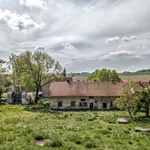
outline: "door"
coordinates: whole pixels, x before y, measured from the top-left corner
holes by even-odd
[[[93,108],[93,103],[90,103],[90,110],[94,109]]]

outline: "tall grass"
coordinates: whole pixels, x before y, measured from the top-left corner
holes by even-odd
[[[21,105],[10,105],[8,104],[0,106],[0,150],[21,150],[19,149],[27,150],[25,149],[46,150],[52,149],[57,150],[82,150],[86,149],[107,150],[120,150],[125,149],[139,150],[143,149],[148,150],[150,146],[150,141],[149,143],[150,136],[150,132],[144,133],[136,132],[134,128],[137,126],[150,127],[150,119],[142,116],[144,114],[139,114],[139,117],[135,118],[135,120],[130,120],[130,124],[120,124],[116,123],[117,117],[128,117],[128,114],[126,112],[118,111],[79,111],[81,112],[75,111],[53,111],[49,109],[49,101],[45,100],[41,100],[38,104],[25,106]],[[44,139],[50,139],[49,143],[42,147],[36,145],[36,140],[41,140]]]

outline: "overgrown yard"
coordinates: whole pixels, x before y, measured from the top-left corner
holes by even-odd
[[[135,129],[136,126],[146,127],[150,127],[150,119],[141,116],[145,114],[138,114],[134,121],[131,121],[126,112],[118,111],[53,111],[49,110],[49,102],[43,100],[38,103],[39,104],[26,106],[21,105],[17,105],[1,104],[0,107],[0,150],[47,150],[51,149],[62,150],[81,150],[85,149],[108,150],[150,150],[150,132],[136,132]],[[130,124],[120,124],[116,123],[116,119],[120,117],[126,117],[130,120]],[[35,144],[37,140],[42,140],[47,138],[49,142],[42,147]]]

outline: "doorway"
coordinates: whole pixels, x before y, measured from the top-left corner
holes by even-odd
[[[93,103],[90,103],[90,110],[94,109],[93,108]]]

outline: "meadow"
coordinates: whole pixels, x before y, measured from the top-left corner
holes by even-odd
[[[145,118],[143,113],[139,113],[134,120],[131,120],[126,112],[122,111],[53,111],[49,109],[49,100],[39,100],[38,104],[30,105],[12,105],[4,103],[0,104],[0,150],[50,150],[48,149],[57,150],[84,150],[88,149],[95,150],[134,150],[150,150],[150,132],[136,132],[135,129],[136,126],[146,127],[150,127],[150,118]],[[117,124],[116,119],[121,117],[125,117],[130,121],[129,124]],[[45,139],[49,139],[49,142],[43,147],[36,145],[36,140],[42,140]]]

